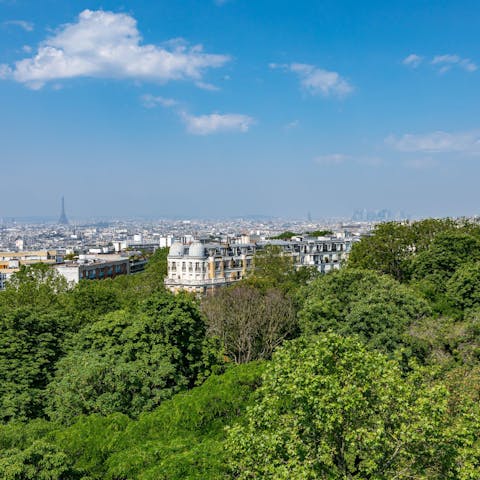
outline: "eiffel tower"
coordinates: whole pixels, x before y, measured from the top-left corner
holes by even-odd
[[[64,197],[62,195],[61,202],[61,213],[58,223],[62,225],[68,225],[69,222],[68,221],[65,211]]]

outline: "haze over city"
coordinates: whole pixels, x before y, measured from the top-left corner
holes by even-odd
[[[0,157],[3,200],[0,205],[0,217],[57,216],[60,196],[65,195],[69,217],[153,216],[229,217],[254,213],[287,217],[350,217],[355,209],[405,211],[415,216],[477,215],[478,211],[477,180],[480,174],[479,76],[480,12],[476,1],[463,0],[455,2],[426,1],[378,2],[333,1],[311,2],[218,0],[192,1],[57,1],[0,0]]]

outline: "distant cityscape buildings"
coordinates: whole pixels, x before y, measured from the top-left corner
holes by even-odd
[[[112,254],[104,255],[80,255],[73,261],[54,265],[58,273],[62,275],[68,282],[76,284],[81,280],[100,280],[108,278],[114,278],[119,275],[126,275],[130,273],[130,260],[128,256],[124,256]],[[143,267],[146,262],[144,260]]]
[[[394,213],[389,209],[373,210],[362,209],[358,209],[354,211],[352,217],[352,221],[359,222],[378,222],[400,220],[404,220],[409,219],[409,215],[402,211]]]
[[[297,266],[309,265],[326,272],[340,267],[345,259],[353,240],[370,231],[372,223],[314,222],[310,219],[296,220],[245,217],[241,218],[218,220],[170,220],[144,221],[140,220],[122,221],[94,221],[71,225],[57,222],[43,223],[22,223],[12,219],[0,220],[0,290],[4,288],[10,277],[22,267],[38,263],[47,264],[73,283],[83,280],[112,278],[118,275],[134,274],[143,270],[149,255],[159,248],[170,247],[169,271],[165,286],[172,291],[185,290],[196,292],[205,292],[213,286],[227,285],[244,277],[252,267],[254,253],[268,245],[276,245],[284,255],[292,255]],[[312,232],[321,230],[336,232],[332,237],[318,238],[298,233],[290,240],[270,240],[281,232]],[[65,203],[62,200],[62,215],[66,220]]]

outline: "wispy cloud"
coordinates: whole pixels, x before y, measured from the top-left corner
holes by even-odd
[[[79,16],[77,21],[60,27],[56,34],[41,43],[35,56],[16,62],[10,76],[15,80],[35,89],[42,88],[46,82],[78,77],[117,78],[131,79],[163,83],[174,80],[183,80],[187,79],[202,83],[205,69],[221,67],[231,59],[228,55],[212,54],[205,53],[201,45],[191,46],[181,39],[161,45],[141,44],[141,36],[135,19],[128,14],[105,11],[84,10]]]
[[[270,68],[293,72],[299,77],[302,88],[310,94],[315,95],[344,97],[353,92],[354,88],[347,80],[342,77],[339,73],[318,68],[313,65],[298,63],[283,64],[269,63]]]
[[[404,65],[409,66],[413,68],[417,68],[422,62],[423,61],[423,57],[416,54],[409,54],[402,62]]]
[[[12,25],[10,26],[17,26],[28,32],[30,32],[34,30],[34,24],[31,22],[26,21],[22,20],[8,20],[1,23],[6,26]]]
[[[300,126],[300,121],[298,120],[294,120],[284,125],[284,130],[290,130],[298,128],[299,124]]]
[[[457,55],[446,54],[444,55],[438,55],[434,57],[431,63],[439,67],[441,73],[445,73],[453,67],[458,67],[468,72],[472,72],[478,69],[476,64],[467,58],[463,58]]]
[[[142,104],[147,108],[154,108],[157,106],[161,106],[169,108],[178,105],[178,103],[176,100],[159,96],[155,96],[150,94],[146,94],[141,97]]]
[[[480,132],[476,131],[470,132],[458,132],[452,133],[441,131],[436,131],[431,133],[421,134],[405,134],[399,137],[391,135],[385,139],[385,143],[389,146],[401,152],[408,152],[436,154],[455,152],[470,154],[480,154]]]
[[[185,112],[179,112],[179,114],[186,126],[188,132],[195,135],[207,135],[224,132],[247,132],[249,129],[255,122],[253,118],[249,116],[241,114],[231,114],[233,113],[223,114],[215,113],[204,115],[195,116]]]
[[[234,132],[247,132],[255,122],[255,118],[243,114],[229,113],[225,114],[215,113],[196,116],[188,112],[177,100],[149,94],[146,94],[141,97],[141,101],[144,107],[149,108],[154,108],[159,106],[172,109],[185,125],[187,132],[196,135],[208,135],[217,133]]]
[[[218,87],[210,83],[201,81],[194,82],[197,87],[207,91],[218,91],[221,89]]]
[[[402,63],[407,66],[413,68],[418,68],[421,64],[425,64],[427,62],[437,68],[440,73],[444,73],[455,67],[462,69],[468,72],[474,72],[479,68],[470,58],[462,58],[461,56],[454,54],[435,55],[431,60],[426,60],[425,57],[412,53],[403,59]]]
[[[12,71],[10,67],[8,65],[0,64],[0,79],[5,79],[9,77],[11,75]]]

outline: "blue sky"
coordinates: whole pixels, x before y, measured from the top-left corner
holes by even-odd
[[[293,217],[350,216],[355,208],[403,210],[417,216],[473,215],[479,213],[480,143],[480,4],[476,1],[344,1],[230,0],[134,1],[0,0],[0,154],[2,193],[0,217],[56,214],[63,193],[71,216],[234,216],[254,213]]]

